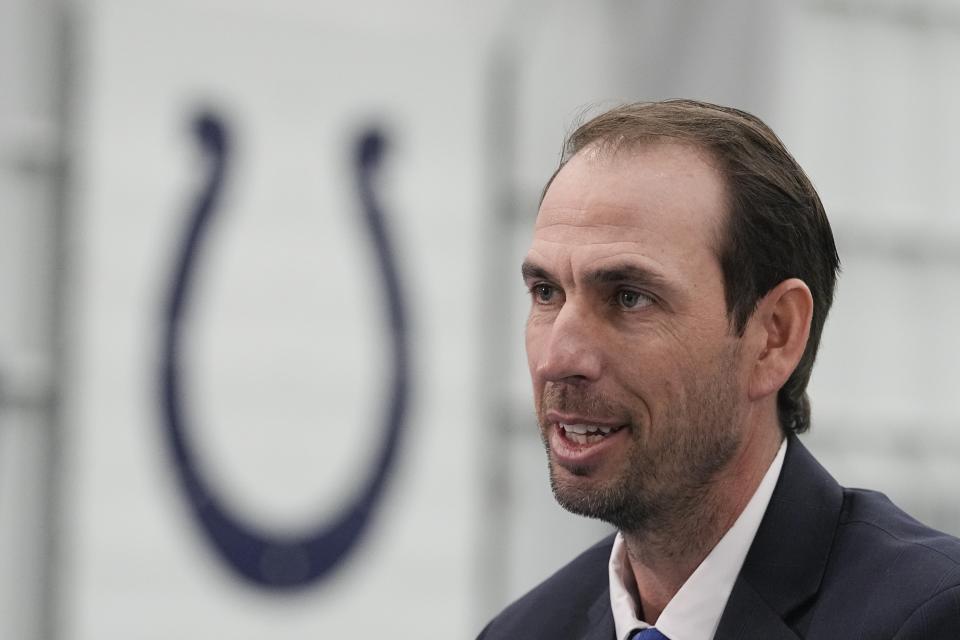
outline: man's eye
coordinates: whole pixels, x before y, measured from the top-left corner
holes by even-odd
[[[536,302],[543,303],[547,303],[551,301],[555,295],[556,291],[552,286],[545,284],[537,284],[532,289],[533,296]]]
[[[628,289],[624,289],[617,292],[616,297],[616,303],[621,307],[625,309],[634,309],[644,307],[652,303],[652,299],[648,296],[640,292]]]

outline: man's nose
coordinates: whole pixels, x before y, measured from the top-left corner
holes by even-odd
[[[598,328],[587,311],[568,302],[560,311],[555,318],[549,330],[537,368],[538,375],[544,380],[554,382],[584,382],[599,379],[602,363],[602,352],[601,337],[598,333]]]

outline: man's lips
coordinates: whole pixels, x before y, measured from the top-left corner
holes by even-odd
[[[548,410],[544,416],[546,423],[569,425],[585,425],[593,427],[608,427],[612,429],[621,427],[625,425],[625,421],[614,418],[606,417],[592,417],[579,414],[562,412],[554,410]]]
[[[557,423],[558,428],[561,430],[563,436],[569,440],[575,443],[584,445],[598,442],[604,438],[620,430],[623,426],[612,427],[599,425],[588,423],[579,423],[571,424]]]
[[[608,419],[600,419],[550,411],[546,414],[548,434],[548,438],[555,461],[563,466],[572,465],[582,466],[583,464],[597,461],[609,449],[616,446],[619,441],[627,437],[629,432],[624,423]]]

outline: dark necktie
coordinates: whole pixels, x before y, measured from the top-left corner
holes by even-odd
[[[647,628],[636,632],[631,636],[631,640],[670,640],[665,635],[655,628]]]

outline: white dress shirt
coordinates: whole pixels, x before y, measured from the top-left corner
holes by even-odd
[[[709,640],[714,637],[729,596],[768,505],[781,470],[786,449],[785,438],[777,454],[750,500],[735,522],[667,604],[656,623],[656,628],[671,640]],[[638,606],[626,585],[634,582],[622,534],[618,532],[613,545],[609,565],[610,596],[617,640],[626,640],[633,630],[653,626],[637,618]]]

